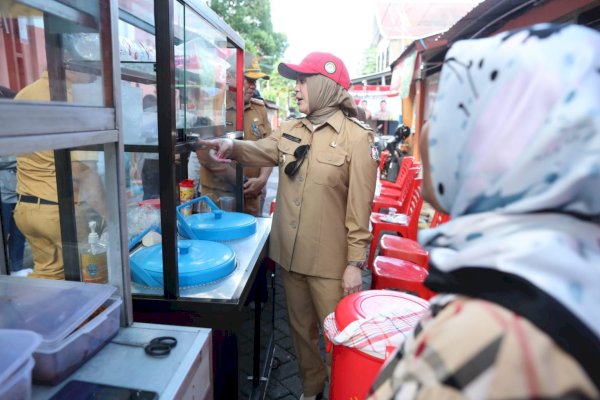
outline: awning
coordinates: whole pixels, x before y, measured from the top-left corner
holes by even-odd
[[[390,88],[394,91],[397,91],[402,98],[409,97],[410,87],[413,77],[415,67],[415,63],[417,54],[416,49],[413,50],[405,55],[394,67],[392,71],[392,76]]]

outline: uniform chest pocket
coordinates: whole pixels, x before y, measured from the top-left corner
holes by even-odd
[[[295,148],[299,146],[299,144],[293,143],[288,143],[284,141],[280,141],[278,144],[279,158],[279,168],[284,168],[289,163],[295,160],[293,155]]]
[[[345,152],[338,151],[334,152],[316,152],[314,158],[315,162],[311,166],[310,179],[317,184],[333,187],[337,186],[343,182],[347,174],[346,162],[346,156]]]
[[[252,121],[251,126],[252,132],[254,136],[258,139],[264,138],[266,135],[266,128],[264,124],[257,118],[256,118]]]

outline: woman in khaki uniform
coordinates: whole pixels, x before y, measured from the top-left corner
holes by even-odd
[[[340,59],[330,53],[311,53],[298,65],[280,64],[278,70],[283,77],[296,80],[295,90],[299,109],[306,117],[285,122],[280,129],[267,138],[253,142],[222,139],[200,142],[216,151],[216,156],[226,162],[229,156],[247,166],[279,165],[279,186],[270,242],[270,257],[280,265],[288,306],[290,328],[299,365],[305,400],[321,397],[328,372],[318,349],[319,330],[318,326],[334,308],[343,296],[361,290],[362,282],[361,270],[364,266],[370,241],[369,220],[376,179],[377,154],[373,146],[373,135],[369,128],[354,118],[357,112],[348,90],[350,83],[347,70]]]

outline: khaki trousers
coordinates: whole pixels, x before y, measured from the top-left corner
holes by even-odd
[[[28,277],[60,280],[64,279],[63,257],[59,213],[57,205],[45,205],[30,203],[19,202],[15,208],[14,213],[14,218],[19,230],[23,233],[30,245],[32,252],[34,264],[34,270]]]
[[[286,271],[282,268],[278,268],[282,277],[287,303],[290,330],[299,367],[300,376],[303,386],[304,396],[312,396],[323,392],[327,375],[327,370],[331,365],[331,353],[326,355],[327,364],[323,361],[319,348],[319,326],[322,326],[325,318],[334,311],[343,294],[340,280],[315,277]]]

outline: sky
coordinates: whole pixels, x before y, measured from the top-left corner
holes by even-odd
[[[273,27],[275,31],[285,33],[288,38],[289,46],[284,56],[288,62],[299,63],[306,54],[315,51],[330,52],[341,58],[347,66],[351,78],[362,75],[360,61],[364,51],[370,47],[375,36],[375,4],[383,2],[395,2],[418,3],[419,0],[271,0],[271,8]],[[473,6],[482,0],[435,0],[440,3],[457,2],[469,3]]]
[[[376,2],[371,0],[303,0],[299,1],[283,0],[271,0],[272,19],[274,31],[284,33],[288,36],[289,47],[285,54],[286,61],[298,64],[308,53],[315,51],[330,52],[341,58],[348,69],[351,77],[360,75],[360,61],[364,51],[370,47],[374,32],[374,7]]]

